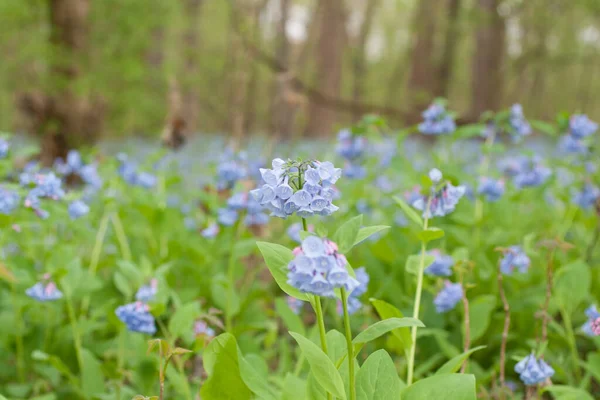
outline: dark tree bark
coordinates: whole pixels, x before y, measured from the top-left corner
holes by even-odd
[[[322,9],[319,18],[319,40],[317,46],[316,63],[317,85],[326,95],[338,97],[340,93],[343,54],[346,40],[345,23],[345,12],[343,0],[327,0],[321,4]],[[310,102],[308,112],[308,121],[305,131],[307,135],[317,135],[330,134],[336,121],[337,113],[335,109],[322,107],[319,103]]]
[[[472,84],[472,100],[470,116],[477,119],[486,110],[497,111],[503,103],[503,63],[505,56],[505,22],[498,12],[498,6],[501,0],[478,0],[478,8],[479,24],[476,35],[476,47],[472,62],[473,79]]]
[[[364,14],[364,18],[362,22],[357,40],[356,47],[353,54],[353,72],[354,78],[353,97],[354,101],[360,101],[363,99],[365,91],[365,83],[367,72],[367,61],[366,48],[368,39],[372,26],[375,13],[379,0],[367,0],[366,8]],[[356,122],[363,116],[359,114],[355,114],[354,118]]]
[[[447,25],[444,48],[440,62],[438,72],[439,78],[438,83],[438,87],[435,95],[447,98],[449,97],[450,85],[454,67],[457,47],[459,40],[459,18],[461,7],[461,0],[448,0],[447,17]]]

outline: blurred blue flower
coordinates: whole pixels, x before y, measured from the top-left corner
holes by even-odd
[[[203,230],[202,229],[201,235],[206,238],[213,238],[217,236],[220,230],[219,225],[215,223],[212,223],[212,224]]]
[[[515,366],[515,370],[519,375],[524,384],[530,386],[545,382],[549,378],[553,376],[555,371],[542,359],[536,359],[534,353],[532,353],[520,361]]]
[[[589,148],[582,140],[575,137],[571,135],[563,135],[559,141],[558,145],[558,149],[560,153],[565,154],[572,154],[585,155],[589,153]]]
[[[19,194],[15,191],[9,190],[4,188],[0,186],[0,214],[8,215],[12,213],[18,206],[20,202],[20,198]]]
[[[218,215],[217,218],[219,223],[222,225],[229,226],[233,226],[237,220],[238,218],[238,213],[236,210],[228,208],[222,208],[216,211]]]
[[[487,201],[494,202],[498,200],[504,194],[505,190],[505,183],[503,179],[496,180],[486,177],[482,177],[480,180],[478,190],[477,188],[478,194],[484,195]]]
[[[511,246],[504,252],[504,256],[500,262],[500,268],[502,273],[507,275],[511,275],[515,269],[518,269],[520,273],[526,273],[530,265],[530,259],[523,250],[520,246]]]
[[[597,309],[595,305],[590,305],[585,311],[585,313],[588,318],[587,322],[581,328],[585,335],[591,337],[598,336],[592,327],[592,324],[600,318],[600,314]]]
[[[349,129],[343,129],[338,134],[338,143],[336,149],[337,152],[340,156],[349,161],[356,161],[362,159],[367,148],[367,138],[361,135],[354,135]]]
[[[244,153],[235,154],[231,149],[227,149],[224,153],[217,167],[217,190],[225,190],[232,189],[238,181],[247,177],[248,173],[247,167],[245,166],[246,158]]]
[[[465,186],[454,186],[448,182],[438,189],[435,184],[431,189],[431,194],[429,198],[421,195],[411,203],[413,207],[423,212],[423,218],[441,217],[447,215],[453,211],[466,190]],[[433,175],[437,179],[438,177],[436,173],[432,171]],[[439,178],[441,181],[441,172]]]
[[[326,297],[334,297],[334,293],[333,289],[343,287],[349,292],[353,291],[360,283],[348,273],[346,266],[347,262],[345,257],[337,252],[337,245],[327,239],[320,238],[316,236],[309,236],[303,240],[301,247],[297,247],[294,251],[295,258],[288,265],[288,283],[300,291]]]
[[[157,179],[155,175],[146,172],[142,172],[137,175],[136,183],[137,185],[147,189],[153,188],[156,185]]]
[[[155,322],[154,318],[150,312],[148,305],[140,301],[135,302],[121,306],[116,309],[115,313],[120,320],[126,324],[128,330],[135,332],[145,333],[153,336],[156,332]]]
[[[296,298],[291,296],[287,296],[286,299],[287,304],[294,314],[295,314],[299,315],[303,306],[305,302]]]
[[[432,103],[422,114],[424,121],[418,125],[418,128],[421,133],[428,135],[433,135],[450,134],[456,130],[456,125],[453,116],[449,113],[448,113],[443,105],[439,103]]]
[[[437,312],[442,314],[451,310],[455,307],[457,303],[461,301],[463,294],[463,289],[461,283],[452,283],[449,281],[445,281],[444,286],[440,292],[439,291],[434,300],[434,304]]]
[[[90,209],[89,206],[82,201],[81,200],[77,200],[72,202],[71,202],[68,207],[68,213],[72,220],[77,219],[89,213]]]
[[[0,159],[3,159],[7,157],[10,147],[10,145],[8,141],[2,138],[0,138]]]
[[[52,301],[57,300],[63,297],[63,293],[57,288],[55,283],[45,278],[45,282],[39,282],[34,285],[26,290],[26,295],[38,301],[43,302]]]
[[[120,163],[118,170],[118,172],[122,179],[127,183],[134,186],[140,186],[147,189],[153,188],[156,184],[157,180],[156,176],[150,173],[146,172],[138,172],[138,166],[133,162],[128,160],[126,155],[120,154],[117,158]]]
[[[152,279],[149,284],[144,286],[140,287],[136,293],[136,300],[146,303],[152,301],[156,295],[158,291],[158,279]]]
[[[510,108],[509,121],[509,125],[510,127],[509,132],[515,142],[521,139],[526,136],[530,135],[532,131],[531,126],[524,116],[522,106],[519,104],[515,104]]]
[[[589,136],[595,133],[598,128],[598,124],[590,120],[587,115],[581,114],[575,114],[570,117],[569,122],[569,131],[570,135],[577,139],[581,139]]]
[[[513,179],[515,186],[520,189],[527,187],[534,187],[542,185],[552,174],[550,169],[541,165],[540,159],[537,157],[532,157],[521,164],[519,169]]]
[[[575,192],[572,198],[573,203],[584,209],[589,209],[593,207],[600,198],[600,188],[590,183],[585,183],[582,190]]]
[[[194,323],[194,334],[197,336],[203,336],[209,339],[213,339],[216,335],[215,330],[208,326],[208,325],[204,320],[199,320]]]
[[[425,274],[435,276],[451,276],[452,272],[451,269],[454,264],[454,261],[452,257],[448,255],[443,255],[439,249],[434,249],[426,253],[436,258],[424,271]]]

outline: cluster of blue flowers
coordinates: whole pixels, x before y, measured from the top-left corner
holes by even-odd
[[[65,194],[64,190],[62,188],[62,181],[52,172],[48,172],[47,174],[37,173],[32,176],[21,174],[20,178],[23,185],[28,186],[35,185],[28,193],[24,202],[25,207],[33,209],[38,216],[43,219],[48,217],[49,213],[41,208],[41,199],[46,199],[59,200],[63,198]]]
[[[233,188],[238,181],[248,177],[248,169],[246,165],[246,158],[244,153],[236,154],[231,149],[227,149],[223,154],[219,163],[217,166],[217,190],[228,190]]]
[[[123,154],[119,154],[117,158],[119,162],[118,172],[122,179],[128,184],[134,186],[139,186],[148,189],[153,188],[157,182],[156,176],[147,172],[140,172],[136,163],[128,159],[127,155]]]
[[[600,188],[590,183],[585,183],[583,187],[580,191],[575,192],[573,196],[572,201],[580,207],[584,209],[589,209],[593,207],[600,198]]]
[[[276,216],[284,219],[294,214],[304,218],[316,215],[329,216],[339,208],[331,202],[337,193],[334,185],[341,175],[341,169],[335,168],[331,162],[307,161],[285,161],[279,158],[272,161],[272,169],[260,169],[261,175],[264,182],[263,186],[249,192],[259,204],[271,211],[271,216]]]
[[[344,164],[343,172],[345,176],[351,179],[363,179],[366,175],[366,168],[362,165],[367,147],[367,139],[361,135],[355,135],[349,130],[345,129],[338,132],[338,142],[336,150],[339,155],[344,158],[345,163]]]
[[[461,300],[463,296],[463,286],[459,283],[453,283],[449,281],[444,281],[444,287],[439,291],[434,300],[434,304],[437,312],[440,313],[444,313],[449,311],[453,309]]]
[[[443,104],[437,103],[432,103],[422,114],[424,121],[418,125],[418,128],[421,133],[428,135],[433,135],[450,134],[456,130],[456,126],[453,115],[447,112]]]
[[[355,313],[362,308],[363,304],[360,300],[360,297],[365,294],[368,288],[368,284],[370,280],[370,278],[364,267],[359,268],[355,269],[356,280],[360,283],[349,294],[347,298],[347,302],[348,312],[351,315]],[[339,315],[343,315],[343,306],[340,300],[338,300],[337,305],[337,311]]]
[[[63,293],[59,290],[54,282],[50,280],[50,274],[45,274],[42,281],[37,283],[31,287],[26,290],[26,295],[36,300],[41,302],[54,301],[59,299],[63,297]]]
[[[264,212],[264,207],[252,196],[251,196],[246,192],[241,192],[235,194],[228,199],[227,203],[227,207],[218,210],[218,222],[223,225],[228,226],[233,226],[239,217],[240,212],[245,211],[244,223],[248,226],[263,225],[268,223],[268,216]]]
[[[501,198],[505,191],[505,181],[502,179],[497,180],[490,178],[486,177],[482,177],[480,180],[479,185],[477,190],[478,194],[485,196],[486,200],[490,202],[495,202]]]
[[[103,184],[103,182],[98,172],[96,164],[85,164],[83,161],[79,152],[75,150],[71,150],[67,155],[66,162],[59,158],[54,162],[54,168],[59,175],[66,176],[74,175],[79,176],[84,183],[88,185],[93,190],[97,190],[101,188]]]
[[[2,138],[0,138],[0,159],[3,159],[7,157],[10,149],[10,145],[8,141]]]
[[[589,146],[585,139],[595,133],[598,128],[598,124],[592,121],[585,114],[573,114],[569,120],[569,131],[560,139],[558,147],[560,152],[581,155],[587,155],[589,152]]]
[[[314,236],[309,236],[303,240],[301,246],[294,249],[295,258],[288,264],[288,284],[303,292],[326,297],[335,297],[334,289],[344,287],[350,294],[360,283],[350,275],[346,269],[347,261],[344,255],[338,253],[338,248],[336,244],[330,240]]]
[[[543,359],[536,359],[535,355],[532,353],[520,361],[515,366],[515,370],[519,375],[524,384],[530,386],[545,382],[549,378],[553,376],[555,372]]]
[[[531,126],[523,114],[523,110],[521,104],[513,104],[510,110],[509,117],[509,132],[515,142],[532,133]]]
[[[520,189],[528,187],[536,187],[541,185],[547,181],[547,180],[552,174],[550,169],[542,165],[539,157],[533,157],[529,158],[525,157],[516,158],[516,163],[511,165],[511,167],[516,168],[508,171],[509,174],[513,174],[513,182],[516,187]]]
[[[587,322],[582,326],[582,330],[586,335],[591,337],[600,335],[600,313],[597,309],[595,305],[590,305],[585,311],[585,313],[588,318]]]
[[[520,246],[512,246],[505,250],[504,255],[500,262],[500,269],[503,274],[510,275],[517,269],[521,273],[526,273],[531,263],[530,259]]]
[[[77,219],[89,213],[90,209],[88,205],[86,204],[81,200],[78,200],[71,202],[68,207],[68,212],[70,216],[73,220]]]
[[[141,287],[136,294],[136,301],[132,303],[121,306],[116,309],[115,313],[120,320],[126,324],[128,330],[153,335],[156,333],[155,320],[151,313],[147,302],[151,301],[156,295],[158,287],[157,281],[153,279],[150,284]]]
[[[213,238],[217,236],[220,231],[220,227],[217,223],[213,222],[207,227],[201,231],[201,235],[206,238]]]
[[[436,258],[430,265],[425,268],[424,273],[428,275],[441,277],[444,276],[449,277],[452,273],[451,269],[454,264],[454,260],[451,256],[447,255],[443,255],[439,249],[434,249],[426,253]]]
[[[20,196],[16,191],[10,190],[0,186],[0,214],[8,215],[12,213],[18,206],[20,202]]]
[[[430,196],[428,197],[419,194],[413,198],[411,203],[414,208],[423,212],[423,218],[442,217],[451,213],[455,208],[459,201],[466,192],[465,186],[454,186],[449,182],[442,182],[442,173],[436,169],[432,169],[429,173],[429,177],[433,183]]]

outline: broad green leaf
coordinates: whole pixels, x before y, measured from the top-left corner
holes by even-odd
[[[350,251],[356,242],[357,241],[357,237],[361,227],[363,219],[363,215],[358,215],[342,224],[335,233],[333,237],[333,242],[337,243],[340,253],[344,254]]]
[[[326,391],[339,398],[346,399],[343,381],[338,371],[333,363],[325,353],[316,345],[304,336],[294,332],[288,332],[296,341],[303,352],[311,368],[312,374],[317,381]]]
[[[355,246],[368,238],[373,235],[379,232],[386,230],[390,228],[389,226],[379,225],[375,226],[371,226],[362,228],[361,227],[357,234],[356,237],[355,241],[353,245]]]
[[[400,197],[394,196],[393,198],[395,202],[399,205],[406,216],[418,226],[421,227],[423,226],[423,222],[422,218],[418,215],[416,211],[412,208],[402,199]]]
[[[232,316],[237,315],[240,309],[240,303],[241,303],[239,295],[235,288],[231,288],[231,283],[226,275],[221,273],[222,274],[217,274],[212,277],[211,286],[211,291],[212,297],[215,303],[219,308],[224,309],[226,313]]]
[[[353,340],[353,344],[360,344],[369,342],[395,329],[400,328],[417,326],[418,327],[422,327],[426,326],[422,322],[414,318],[407,317],[403,318],[391,318],[376,322],[357,335]]]
[[[371,297],[370,302],[375,308],[381,319],[384,320],[391,318],[403,318],[404,316],[401,311],[392,305],[384,301],[372,298]],[[397,340],[398,347],[406,352],[411,346],[412,340],[410,330],[409,328],[398,328],[392,330],[393,337]]]
[[[281,400],[294,400],[301,399],[301,400],[306,398],[306,382],[303,380],[290,373],[287,373],[283,381],[282,394]]]
[[[471,301],[469,305],[470,329],[471,340],[475,341],[482,337],[488,329],[492,312],[496,305],[496,297],[492,295],[482,295]]]
[[[115,272],[113,276],[113,281],[117,289],[123,294],[125,298],[129,299],[133,297],[133,289],[126,277],[120,272]]]
[[[550,392],[553,396],[555,400],[594,400],[594,398],[588,393],[582,389],[563,385],[553,385],[544,388],[543,391],[546,392]]]
[[[557,272],[554,279],[554,285],[553,294],[560,306],[570,313],[574,311],[577,306],[589,296],[591,281],[590,267],[582,260],[578,260],[560,268]]]
[[[286,293],[291,296],[304,301],[309,301],[308,295],[301,292],[287,283],[288,264],[294,257],[291,250],[283,246],[276,244],[265,242],[257,242],[257,245],[262,254],[266,264],[279,287]]]
[[[550,136],[552,137],[557,136],[558,132],[556,127],[554,125],[544,121],[536,120],[531,120],[529,121],[531,125],[535,130]]]
[[[178,338],[183,337],[192,330],[195,320],[200,316],[200,308],[199,303],[194,301],[184,305],[176,310],[169,321],[168,328],[169,331],[174,338]]]
[[[278,315],[283,321],[288,330],[298,332],[305,335],[305,328],[303,323],[299,315],[295,314],[290,308],[287,303],[283,298],[277,298],[275,301],[275,308]]]
[[[105,391],[103,374],[101,364],[91,351],[87,349],[83,348],[81,352],[83,367],[81,373],[81,380],[83,392],[89,395],[100,394]]]
[[[434,227],[433,227],[428,228],[428,229],[420,231],[417,235],[417,236],[421,241],[426,242],[426,243],[443,237],[444,235],[444,231],[438,228]]]
[[[204,353],[204,366],[209,376],[200,389],[200,397],[204,400],[238,400],[250,399],[253,397],[252,393],[241,377],[238,359],[238,349],[234,338],[230,333],[225,333],[218,336],[211,341]]]
[[[476,400],[476,388],[474,375],[468,374],[443,374],[436,375],[417,381],[402,391],[401,400],[427,400],[431,399],[456,400]]]
[[[416,275],[418,274],[421,264],[421,254],[413,255],[408,257],[405,266],[405,270],[409,273]],[[431,255],[425,254],[423,262],[423,268],[425,269],[435,261],[435,257]]]
[[[356,392],[357,400],[376,400],[399,399],[401,391],[401,382],[392,359],[385,350],[378,350],[370,355],[361,367],[356,376]]]
[[[327,400],[327,393],[323,387],[318,383],[312,371],[307,377],[306,392],[306,400]]]
[[[486,347],[487,346],[478,346],[467,351],[449,360],[436,371],[436,375],[448,373],[454,373],[458,371],[461,367],[464,361],[473,353]]]
[[[328,355],[331,360],[338,366],[338,370],[340,369],[337,363],[341,358],[346,356],[347,352],[347,344],[345,335],[338,331],[334,329],[331,330],[326,333],[326,339],[328,351]]]
[[[587,362],[583,364],[584,368],[592,374],[594,378],[598,381],[600,381],[600,354],[594,353],[590,354],[589,354],[587,358]]]
[[[262,368],[255,368],[255,366],[246,360],[238,347],[238,358],[240,373],[243,381],[251,391],[261,399],[272,400],[276,400],[278,396],[273,387],[268,381],[268,375],[262,375],[260,372]]]

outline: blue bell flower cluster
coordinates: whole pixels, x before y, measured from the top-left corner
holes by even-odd
[[[144,286],[140,287],[136,293],[136,300],[141,301],[146,303],[152,301],[155,297],[158,291],[158,279],[152,279],[149,284]]]
[[[96,190],[101,188],[103,184],[103,181],[98,173],[96,164],[86,164],[84,163],[80,154],[77,150],[70,150],[67,155],[66,161],[59,158],[54,162],[54,169],[60,176],[67,176],[74,175],[79,176],[84,183]]]
[[[508,275],[512,275],[516,268],[520,273],[526,273],[531,263],[530,259],[520,246],[511,246],[504,251],[504,255],[500,262],[500,269],[502,273]]]
[[[536,187],[541,185],[547,181],[547,180],[552,174],[551,170],[541,164],[540,158],[535,156],[530,158],[519,158],[520,162],[513,178],[513,182],[516,187],[520,189],[528,187]]]
[[[573,136],[573,135],[568,134],[561,137],[558,143],[558,149],[559,153],[564,154],[587,155],[589,152],[589,148],[584,142],[584,141]]]
[[[432,169],[429,174],[430,178],[433,183],[430,196],[428,197],[419,194],[410,204],[416,209],[423,212],[422,214],[423,218],[442,217],[453,212],[460,199],[462,198],[466,191],[465,185],[454,186],[449,182],[442,182],[442,173],[436,169]]]
[[[477,193],[484,196],[487,201],[491,202],[495,202],[501,198],[505,191],[505,180],[501,179],[496,180],[491,178],[485,177],[481,177],[480,180],[479,185],[477,189]]]
[[[125,323],[129,331],[149,334],[153,336],[156,332],[155,320],[147,303],[153,300],[158,290],[158,282],[156,279],[152,279],[149,285],[141,286],[136,293],[136,301],[119,307],[115,311],[115,313],[120,320]]]
[[[122,179],[128,184],[134,186],[139,186],[148,189],[150,189],[156,186],[157,180],[156,176],[150,173],[142,171],[140,172],[136,163],[127,159],[129,158],[124,154],[119,154],[117,158],[119,162],[118,172]]]
[[[595,133],[598,128],[598,124],[592,121],[585,114],[575,114],[570,117],[568,131],[560,140],[558,146],[560,152],[568,154],[585,155],[589,154],[590,150],[589,145],[585,139]]]
[[[46,199],[59,200],[63,198],[65,194],[64,190],[62,188],[62,180],[52,172],[45,173],[36,173],[31,177],[28,176],[26,180],[21,179],[21,183],[27,186],[36,185],[28,193],[24,202],[25,207],[33,209],[40,218],[44,219],[48,217],[49,213],[41,208],[41,199]],[[23,174],[20,175],[23,179]]]
[[[536,385],[544,382],[554,375],[555,371],[542,359],[536,359],[536,358],[533,352],[532,353],[517,363],[514,369],[519,375],[522,382],[528,386]]]
[[[584,184],[581,190],[574,193],[572,199],[573,202],[583,209],[589,209],[595,206],[595,205],[600,199],[600,188],[588,182]]]
[[[303,218],[315,215],[328,216],[339,209],[332,202],[337,193],[334,185],[341,175],[341,169],[335,168],[331,162],[307,161],[286,161],[278,158],[272,161],[272,169],[260,169],[261,174],[264,184],[260,187],[249,192],[259,204],[271,211],[271,216],[276,216],[284,219],[295,214]]]
[[[81,200],[76,200],[72,202],[71,202],[68,207],[68,211],[70,218],[74,220],[79,218],[89,213],[90,209],[90,208],[86,203]]]
[[[244,222],[246,226],[254,226],[268,224],[268,215],[264,213],[265,209],[253,196],[250,196],[248,192],[240,192],[231,196],[227,201],[227,206],[218,210],[218,221],[221,225],[230,226],[234,225],[238,219],[241,213],[245,211]]]
[[[427,252],[428,255],[435,257],[434,261],[430,265],[425,268],[424,273],[431,276],[447,277],[452,275],[452,267],[454,264],[454,260],[451,256],[442,254],[439,249],[434,249]]]
[[[19,206],[20,202],[20,197],[17,192],[0,186],[0,214],[9,215]]]
[[[456,130],[456,126],[453,115],[447,112],[444,105],[436,102],[430,105],[422,114],[424,121],[419,124],[418,128],[420,132],[426,135],[435,135],[450,134]]]
[[[600,311],[599,313],[595,305],[590,305],[585,311],[585,313],[588,318],[586,322],[581,328],[583,332],[586,336],[592,337],[597,336],[600,334],[594,327],[597,327],[597,322],[600,318]]]
[[[363,164],[364,160],[364,156],[367,149],[367,138],[361,135],[354,135],[349,129],[343,129],[338,134],[338,143],[336,149],[337,153],[344,159],[344,166],[343,170],[344,176],[353,179],[363,179],[366,175],[366,169]]]
[[[46,274],[42,282],[39,282],[25,291],[26,295],[38,301],[43,302],[54,301],[62,298],[63,294],[57,287],[55,283],[50,280],[50,276]]]
[[[515,104],[511,106],[509,117],[509,132],[515,142],[520,140],[524,137],[529,135],[533,132],[531,126],[525,117],[523,111],[521,104]]]
[[[301,246],[294,249],[295,258],[288,264],[288,284],[302,292],[325,297],[335,297],[334,289],[344,287],[349,294],[355,289],[361,283],[351,276],[346,269],[347,261],[344,255],[338,253],[338,248],[335,243],[327,239],[314,236],[309,236],[302,241]]]
[[[434,303],[437,313],[445,313],[453,309],[461,300],[463,296],[463,286],[459,283],[453,283],[446,280],[444,283],[444,287],[439,291],[434,300]]]
[[[248,175],[248,169],[246,165],[246,156],[242,153],[236,154],[230,149],[226,149],[217,166],[217,190],[228,190],[233,188],[237,182],[247,177]]]

